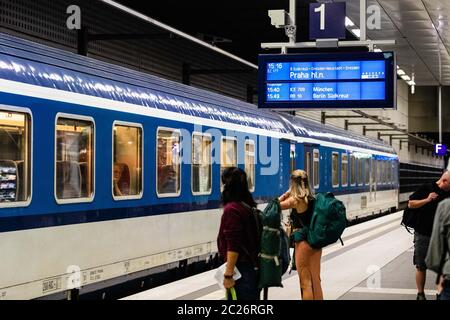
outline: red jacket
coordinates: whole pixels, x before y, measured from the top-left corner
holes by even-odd
[[[251,211],[238,202],[231,202],[224,206],[217,242],[218,248],[220,256],[226,261],[227,251],[239,252],[238,262],[249,262],[255,264],[258,260],[259,247],[256,223],[255,217]]]

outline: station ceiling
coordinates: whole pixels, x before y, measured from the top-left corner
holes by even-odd
[[[116,1],[150,17],[210,43],[255,64],[259,53],[269,53],[259,47],[261,42],[287,42],[284,30],[273,27],[267,14],[269,9],[284,9],[288,12],[289,0],[232,0],[222,1],[200,0],[190,1],[168,0],[147,1],[125,0]],[[450,0],[367,0],[367,6],[375,4],[381,8],[381,30],[367,30],[367,37],[372,40],[397,40],[394,46],[379,46],[383,50],[394,50],[397,54],[397,63],[410,77],[414,72],[416,85],[450,85],[450,31],[449,26]],[[297,42],[308,41],[308,11],[309,3],[320,2],[342,2],[343,0],[297,0]],[[355,24],[354,29],[359,27],[359,0],[345,0],[347,4],[347,15]],[[352,33],[347,32],[347,39],[356,40]]]

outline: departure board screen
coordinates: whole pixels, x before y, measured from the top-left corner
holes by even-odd
[[[395,108],[395,87],[396,81],[395,58],[392,52],[377,53],[369,52],[360,52],[356,53],[334,53],[283,55],[259,55],[259,107],[278,109],[296,109],[300,108],[315,109],[331,108],[344,109],[379,108]]]

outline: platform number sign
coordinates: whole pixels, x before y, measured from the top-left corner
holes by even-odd
[[[435,144],[434,153],[435,155],[440,156],[444,156],[446,154],[447,148],[445,144]]]
[[[309,13],[309,26],[310,30],[309,34],[311,40],[322,39],[345,39],[345,26],[346,6],[345,2],[340,2],[338,3],[314,3],[310,4]]]

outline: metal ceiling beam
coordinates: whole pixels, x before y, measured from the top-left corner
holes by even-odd
[[[117,9],[127,13],[147,22],[152,24],[160,28],[170,32],[178,36],[198,44],[211,50],[228,57],[234,60],[244,64],[254,69],[258,69],[258,66],[243,59],[224,50],[210,44],[188,34],[183,32],[163,23],[143,14],[123,5],[112,0],[99,0]]]
[[[435,145],[431,142],[427,140],[410,133],[407,131],[399,128],[393,124],[384,121],[376,117],[370,115],[362,111],[358,110],[353,110],[354,113],[361,115],[367,118],[377,122],[390,128],[395,129],[395,131],[398,131],[409,136],[409,137],[426,144],[429,145],[433,146]]]

